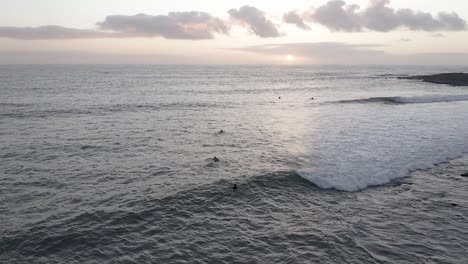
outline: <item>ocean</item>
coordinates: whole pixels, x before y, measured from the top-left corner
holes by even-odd
[[[459,176],[468,170],[468,88],[433,84],[397,78],[403,76],[449,72],[468,72],[468,66],[319,66],[163,65],[1,65],[0,74],[0,263],[420,263],[466,263],[468,256],[468,178]]]

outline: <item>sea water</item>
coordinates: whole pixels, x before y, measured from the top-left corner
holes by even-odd
[[[396,78],[401,76],[468,71],[467,67],[375,66],[321,66],[83,65],[2,65],[0,71],[0,262],[14,263],[321,263],[463,263],[467,260],[468,238],[468,179],[458,176],[468,169],[465,155],[468,151],[468,89]],[[230,188],[235,182],[239,187],[236,192]]]

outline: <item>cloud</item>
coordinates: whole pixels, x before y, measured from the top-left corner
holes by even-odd
[[[302,17],[298,15],[295,11],[291,11],[283,15],[283,21],[286,23],[294,24],[299,28],[303,29],[304,30],[311,30],[310,26],[306,25]]]
[[[206,56],[183,54],[176,55],[174,54],[132,54],[106,53],[78,51],[36,51],[27,50],[23,51],[0,51],[0,64],[192,64],[215,63],[222,63],[216,58],[209,58]]]
[[[386,32],[400,28],[405,28],[417,31],[462,31],[467,29],[466,21],[458,16],[458,14],[454,12],[449,13],[445,12],[441,12],[435,17],[429,13],[406,8],[402,9],[396,9],[389,7],[390,0],[370,0],[369,5],[361,11],[359,5],[347,5],[345,1],[341,0],[330,0],[327,4],[310,10],[306,13],[305,19],[322,25],[333,31],[360,32],[366,29],[381,32]]]
[[[186,12],[171,12],[166,15],[149,15],[145,14],[129,15],[109,15],[103,21],[96,23],[96,29],[79,29],[53,25],[34,27],[0,27],[0,38],[7,38],[31,40],[44,39],[60,40],[68,39],[158,37],[169,39],[182,39],[193,40],[212,39],[218,34],[225,35],[229,34],[230,26],[232,22],[242,25],[259,37],[266,38],[280,37],[281,35],[276,24],[269,20],[264,12],[254,7],[245,5],[239,8],[228,10],[231,21],[225,21],[208,13],[196,11]],[[391,0],[369,0],[369,5],[362,9],[356,4],[348,4],[343,0],[329,0],[326,4],[309,10],[301,15],[293,10],[283,15],[282,19],[284,23],[294,24],[301,29],[310,30],[310,26],[304,22],[318,23],[333,31],[358,32],[367,30],[371,31],[386,32],[403,28],[416,31],[438,32],[443,31],[462,31],[467,30],[467,22],[454,12],[440,12],[435,16],[429,13],[406,8],[396,9],[389,6]]]
[[[195,64],[214,63],[219,64],[228,63],[243,64],[247,63],[284,62],[284,57],[288,54],[292,54],[300,63],[317,64],[338,64],[343,65],[347,64],[400,65],[465,65],[468,60],[468,53],[425,53],[405,55],[390,54],[380,50],[384,46],[376,45],[357,45],[342,43],[290,43],[288,44],[274,44],[254,46],[238,49],[228,49],[232,51],[231,57],[227,59],[223,56],[209,56],[202,54],[140,54],[94,53],[79,51],[36,51],[32,50],[14,51],[0,51],[0,64],[175,64]],[[228,50],[223,50],[224,54],[229,54]]]
[[[193,11],[191,12],[172,12],[167,15],[160,15],[154,16],[143,14],[139,14],[131,16],[121,15],[117,15],[107,16],[104,21],[97,23],[98,29],[77,29],[58,26],[22,27],[0,27],[0,37],[8,38],[33,40],[42,39],[80,39],[103,38],[155,37],[162,37],[168,39],[188,39],[193,40],[208,39],[212,39],[215,34],[228,34],[229,28],[221,19],[214,17],[207,13]]]
[[[383,65],[387,64],[410,65],[465,65],[468,60],[468,53],[432,53],[401,55],[387,53],[379,49],[384,46],[378,45],[359,45],[342,43],[328,42],[323,42],[319,43],[297,43],[275,44],[252,46],[240,49],[244,51],[260,54],[276,56],[283,58],[286,54],[293,54],[296,58],[301,59],[301,63],[338,64],[362,64]]]
[[[306,19],[316,23],[318,23],[334,31],[361,31],[362,27],[359,16],[356,12],[360,7],[356,5],[346,5],[345,1],[337,0],[331,0],[326,4],[322,6],[315,9],[313,7],[309,12],[308,16],[306,12]]]
[[[381,46],[375,45],[357,45],[341,43],[327,42],[320,42],[318,43],[301,43],[279,44],[272,44],[253,46],[243,48],[242,50],[256,53],[279,56],[283,57],[287,54],[291,54],[296,57],[301,58],[315,62],[336,64],[353,61],[357,63],[375,63],[380,60],[385,56],[384,52],[373,49]]]
[[[229,29],[225,23],[220,19],[214,17],[207,13],[194,11],[190,12],[172,12],[167,15],[159,15],[155,16],[143,14],[138,14],[133,16],[121,15],[117,15],[107,16],[103,22],[96,23],[101,30],[108,30],[124,34],[127,36],[146,37],[161,37],[169,39],[189,39],[193,40],[206,39],[212,39],[215,33],[222,34],[227,34]]]
[[[263,38],[274,37],[279,37],[280,33],[276,27],[271,21],[267,19],[264,12],[254,7],[250,6],[242,6],[239,10],[235,9],[232,9],[228,11],[232,19],[238,22],[242,25],[247,26],[254,34]]]
[[[110,52],[97,52],[78,50],[64,50],[60,51],[54,50],[23,50],[19,51],[15,50],[5,51],[0,50],[0,65],[7,64],[172,64],[170,65],[179,64],[195,65],[206,64],[233,64],[237,65],[265,63],[265,56],[261,56],[240,51],[236,51],[223,49],[214,51],[202,51],[199,53],[175,53],[169,54],[164,52],[155,54],[151,52],[147,53],[142,52],[129,54],[109,51]],[[270,61],[275,61],[270,58]]]
[[[79,29],[67,28],[59,26],[41,26],[39,27],[0,27],[0,37],[9,38],[29,40],[54,39],[85,39],[107,37],[117,37],[117,34],[113,33],[106,32],[102,32],[94,30]]]
[[[413,40],[409,38],[401,38],[400,41],[405,42],[410,42]]]

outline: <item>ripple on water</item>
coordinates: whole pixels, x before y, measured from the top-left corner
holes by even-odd
[[[234,263],[308,263],[313,262],[328,263],[347,262],[410,263],[423,260],[441,263],[463,263],[468,245],[466,238],[468,208],[466,192],[456,191],[460,185],[468,183],[467,179],[455,177],[461,169],[454,162],[442,165],[428,172],[416,172],[411,179],[384,186],[353,193],[320,190],[294,173],[285,172],[260,176],[239,181],[239,191],[232,191],[229,181],[223,180],[180,192],[163,198],[128,201],[126,209],[97,209],[84,212],[75,212],[67,217],[52,217],[35,223],[22,230],[10,230],[0,239],[1,260],[15,259],[17,263],[45,263],[55,260],[77,263],[95,260],[105,263],[123,262],[123,257],[135,261],[155,261],[165,263]],[[449,205],[454,202],[458,203],[457,208]],[[433,181],[439,182],[435,188]]]

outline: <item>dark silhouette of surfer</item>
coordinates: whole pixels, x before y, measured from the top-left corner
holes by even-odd
[[[217,133],[220,134],[224,134],[226,132],[223,130],[221,130]]]
[[[219,162],[219,159],[215,156],[212,160],[215,162]]]
[[[234,184],[233,188],[232,186],[233,191],[236,191],[238,189],[237,184]]]
[[[281,97],[278,97],[278,99],[281,99]]]

